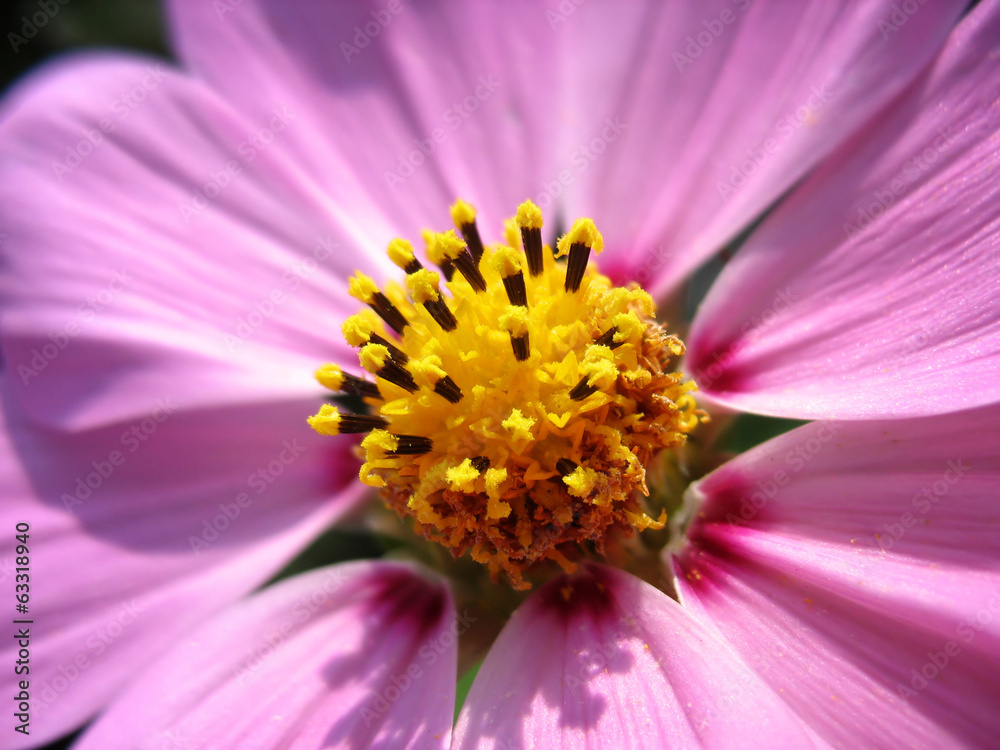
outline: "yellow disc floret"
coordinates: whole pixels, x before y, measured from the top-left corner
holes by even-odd
[[[645,512],[646,468],[659,451],[681,445],[703,416],[690,393],[694,388],[670,362],[684,352],[683,344],[655,321],[653,300],[638,287],[616,287],[590,263],[590,253],[602,250],[603,239],[590,219],[579,219],[557,245],[569,263],[561,264],[541,241],[542,213],[528,201],[505,226],[503,245],[483,246],[478,239],[474,208],[459,200],[451,214],[465,241],[452,232],[426,233],[428,259],[442,270],[444,277],[421,266],[408,242],[396,239],[388,245],[391,260],[406,271],[409,298],[394,284],[381,293],[373,280],[360,274],[350,280],[351,294],[372,308],[348,319],[342,329],[349,344],[358,348],[362,367],[378,378],[374,384],[327,364],[316,373],[321,384],[364,397],[371,414],[346,415],[327,405],[310,422],[317,431],[329,434],[372,430],[362,443],[361,480],[380,489],[384,499],[399,515],[412,518],[419,533],[508,576],[517,588],[527,587],[522,574],[534,564],[549,559],[570,570],[582,548],[601,552],[608,534],[663,527],[665,515],[655,519]]]

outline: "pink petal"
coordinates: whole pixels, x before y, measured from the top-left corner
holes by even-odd
[[[360,562],[328,567],[284,581],[237,605],[196,630],[143,674],[125,695],[104,714],[75,747],[105,750],[161,748],[172,742],[181,747],[242,748],[447,748],[455,697],[457,628],[450,596],[444,584],[401,564]]]
[[[900,747],[987,747],[1000,731],[1000,584],[996,553],[1000,546],[996,493],[1000,478],[1000,408],[996,407],[915,420],[855,423],[819,422],[797,429],[731,461],[694,486],[693,494],[701,502],[685,548],[675,559],[682,602],[715,621],[730,642],[805,721],[833,746]]]
[[[594,564],[575,577],[556,579],[537,592],[516,612],[495,643],[474,682],[456,726],[456,748],[530,747],[589,748],[735,747],[748,737],[771,747],[809,747],[803,728],[782,703],[712,630],[710,625],[691,615],[659,591],[624,572]]]
[[[68,731],[96,712],[140,666],[200,620],[263,582],[357,499],[348,441],[326,441],[308,431],[303,419],[317,408],[320,390],[311,377],[316,365],[347,350],[333,345],[339,319],[355,306],[343,292],[347,268],[368,263],[358,253],[314,255],[318,237],[350,242],[327,201],[266,150],[242,165],[215,200],[186,221],[179,209],[235,155],[251,127],[203,86],[144,59],[92,58],[56,64],[28,80],[6,101],[0,126],[0,211],[6,231],[0,285],[0,336],[7,365],[0,385],[11,443],[4,446],[5,471],[13,477],[5,519],[32,521],[39,586],[35,643],[38,706],[34,736],[45,740]],[[285,296],[270,309],[265,304],[275,290]],[[111,644],[101,638],[112,629],[122,630]],[[252,321],[245,339],[239,321]],[[211,525],[226,527],[216,540]]]
[[[995,378],[1000,348],[1000,310],[997,279],[1000,213],[997,139],[1000,128],[1000,60],[994,49],[1000,30],[1000,6],[994,2],[981,3],[955,32],[935,65],[857,137],[853,138],[772,215],[724,270],[696,317],[689,342],[688,369],[706,393],[729,406],[762,413],[810,418],[867,418],[926,415],[990,403],[1000,399],[1000,379]],[[878,217],[859,220],[870,211]]]
[[[583,3],[556,28],[566,70],[559,110],[564,119],[558,167],[567,171],[567,216],[588,215],[596,219],[609,245],[606,260],[656,293],[679,281],[729,241],[906,86],[939,49],[966,2],[928,3],[909,16],[900,12],[896,0],[842,3],[723,0],[695,3]],[[904,20],[897,30],[885,32],[897,12]]]
[[[383,244],[392,238],[392,224],[413,238],[422,227],[450,228],[448,207],[458,196],[474,202],[482,214],[481,229],[488,242],[500,236],[501,222],[553,172],[555,73],[552,33],[540,8],[533,2],[481,3],[355,2],[351,3],[259,2],[229,9],[196,0],[178,0],[170,5],[177,47],[183,60],[243,112],[250,122],[265,121],[274,104],[288,104],[303,123],[274,147],[277,153],[306,172],[319,188],[347,211],[386,217],[372,223]],[[517,23],[537,15],[539,22]]]
[[[258,4],[229,9],[188,0],[176,0],[172,14],[182,58],[254,119],[262,117],[276,101],[289,101],[314,127],[300,130],[277,146],[345,205],[373,202],[399,226],[440,222],[448,203],[459,193],[480,205],[490,235],[517,202],[531,196],[552,214],[593,215],[609,238],[608,268],[664,286],[688,273],[787,189],[884,102],[902,88],[939,47],[964,4],[939,3],[906,20],[905,32],[884,37],[878,21],[892,18],[892,2],[870,2],[842,10],[821,2],[793,10],[754,2],[745,13],[730,2],[702,5],[523,3],[422,3]],[[780,139],[780,150],[751,180],[754,186],[724,200],[717,187],[745,157],[771,137]],[[733,18],[693,64],[679,71],[674,56],[727,10]],[[825,99],[820,119],[786,137],[777,124],[812,98],[816,87]],[[773,45],[775,37],[793,40],[794,44]],[[322,171],[318,166],[335,162],[339,169]]]
[[[247,162],[240,145],[256,129],[204,87],[151,60],[98,57],[59,63],[30,78],[8,101],[0,125],[0,217],[7,235],[3,244],[4,267],[0,275],[0,328],[11,386],[22,409],[42,422],[82,429],[111,420],[136,418],[149,410],[149,394],[172,394],[185,406],[284,400],[320,392],[311,375],[318,364],[335,356],[349,362],[357,356],[339,339],[339,322],[359,305],[347,295],[345,279],[355,267],[375,272],[379,266],[355,249],[351,226],[341,223],[332,202],[272,151],[263,151]],[[191,208],[208,185],[212,194],[223,183],[220,194],[203,209]],[[331,252],[319,243],[339,243]]]
[[[148,419],[41,440],[22,430],[15,433],[20,442],[8,443],[8,429],[0,429],[0,485],[5,489],[0,521],[10,531],[0,547],[0,576],[12,601],[15,581],[15,523],[29,522],[31,649],[32,734],[19,747],[51,740],[74,729],[103,707],[149,661],[207,617],[264,582],[358,499],[360,486],[347,484],[353,474],[318,435],[310,438],[299,411],[307,405],[299,401],[299,410],[278,406],[195,412],[151,411]],[[19,677],[5,669],[0,689],[13,696]],[[13,665],[18,647],[10,638],[2,644],[2,659]]]

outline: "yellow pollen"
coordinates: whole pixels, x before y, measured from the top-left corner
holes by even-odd
[[[388,246],[387,254],[391,261],[400,268],[404,269],[416,259],[412,244],[405,240],[397,238],[391,241]]]
[[[535,425],[536,419],[524,416],[520,410],[516,408],[512,410],[509,417],[500,424],[510,432],[514,441],[532,441],[534,437],[531,432],[531,428]]]
[[[442,361],[440,357],[433,355],[427,355],[410,363],[409,368],[412,372],[417,383],[426,387],[432,389],[438,381],[448,375],[442,368]]]
[[[446,471],[446,479],[452,490],[464,492],[474,492],[474,482],[479,478],[480,473],[472,464],[470,458],[465,458],[460,465],[451,468]]]
[[[619,373],[614,354],[608,346],[601,346],[593,345],[588,348],[580,369],[581,374],[586,377],[587,384],[602,389],[607,389],[613,384]]]
[[[569,489],[569,493],[575,497],[584,498],[588,497],[593,490],[597,482],[598,476],[597,472],[593,469],[581,466],[578,466],[572,473],[562,479]]]
[[[370,337],[375,328],[370,311],[366,310],[361,313],[356,314],[347,318],[342,326],[342,332],[346,340],[351,346],[358,347],[362,346],[370,340]]]
[[[387,247],[392,262],[406,271],[405,287],[388,282],[381,293],[374,280],[359,273],[348,282],[351,295],[372,307],[348,318],[341,329],[347,342],[358,349],[362,369],[378,376],[377,386],[329,364],[315,374],[325,387],[362,395],[370,413],[345,415],[326,403],[309,422],[321,434],[370,431],[360,445],[365,459],[358,476],[379,491],[387,504],[426,537],[488,566],[494,576],[504,573],[516,588],[528,588],[524,573],[546,560],[568,571],[582,554],[603,554],[607,538],[663,527],[666,517],[647,514],[646,468],[660,451],[678,447],[704,418],[691,393],[695,386],[675,370],[675,359],[684,353],[683,343],[656,321],[652,297],[636,286],[616,287],[590,263],[590,253],[602,250],[603,239],[591,219],[579,219],[557,245],[569,263],[557,262],[551,248],[541,240],[542,211],[528,200],[503,227],[503,243],[484,246],[475,227],[475,208],[460,199],[451,209],[452,219],[471,244],[449,232],[424,232],[428,259],[442,268],[444,276],[422,267],[409,242],[395,238]]]
[[[529,333],[531,320],[529,312],[527,308],[523,306],[511,306],[509,309],[501,314],[498,320],[500,327],[515,337],[520,337]]]
[[[465,242],[456,236],[454,230],[449,230],[445,232],[432,234],[427,249],[429,259],[436,265],[441,265],[456,258],[464,252],[466,247]]]
[[[543,214],[537,205],[530,201],[526,201],[518,207],[516,215],[516,222],[518,226],[528,228],[540,229],[543,225]]]
[[[378,344],[368,344],[363,347],[360,352],[359,357],[360,362],[364,369],[373,374],[377,374],[386,364],[389,359],[389,350],[385,346]]]
[[[520,229],[517,222],[513,217],[504,221],[504,236],[506,244],[509,248],[516,249],[521,248],[521,238]]]
[[[335,435],[339,434],[339,427],[341,419],[338,409],[329,404],[324,404],[317,415],[311,417],[307,420],[310,426],[315,430],[321,434],[330,435]]]
[[[451,208],[450,212],[454,223],[458,228],[473,223],[476,218],[476,212],[475,207],[463,200],[459,199]]]
[[[339,391],[344,382],[344,375],[343,371],[339,366],[331,364],[326,364],[319,368],[315,373],[315,377],[318,382],[325,387],[333,391]]]
[[[501,279],[510,277],[515,275],[521,271],[521,254],[511,247],[499,246],[495,249],[494,258],[494,266]]]
[[[384,430],[373,430],[362,442],[362,447],[367,451],[374,451],[389,452],[398,449],[399,441],[395,436]]]
[[[570,231],[559,240],[557,244],[558,251],[556,256],[563,256],[569,253],[572,244],[582,244],[599,254],[603,249],[603,238],[592,220],[584,218],[575,221]]]
[[[370,303],[379,291],[377,286],[371,278],[357,271],[355,276],[349,279],[349,294],[360,301],[366,303]]]
[[[412,298],[415,303],[422,304],[438,300],[440,297],[439,289],[440,277],[437,273],[426,269],[422,269],[412,274],[407,276],[406,282]]]

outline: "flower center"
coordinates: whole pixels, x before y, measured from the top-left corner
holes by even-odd
[[[556,253],[542,243],[542,213],[527,201],[505,225],[505,243],[483,247],[472,206],[458,200],[451,213],[464,241],[453,231],[424,234],[428,257],[441,273],[425,268],[405,239],[392,240],[388,257],[406,272],[406,289],[391,283],[383,290],[360,272],[350,280],[350,294],[371,307],[343,323],[346,341],[359,349],[360,365],[377,378],[374,383],[327,364],[316,373],[323,386],[363,398],[371,413],[351,415],[327,403],[308,422],[321,434],[369,433],[362,443],[361,481],[380,489],[384,499],[400,516],[413,518],[418,533],[488,566],[494,578],[503,570],[516,588],[528,588],[522,573],[534,564],[551,559],[570,572],[581,549],[589,546],[602,554],[609,533],[662,528],[666,515],[648,516],[641,495],[648,495],[645,467],[660,450],[682,445],[701,415],[690,392],[696,387],[667,364],[685,351],[682,342],[655,321],[653,299],[639,287],[616,287],[589,263],[591,252],[601,252],[603,241],[592,220],[580,218],[558,242]]]

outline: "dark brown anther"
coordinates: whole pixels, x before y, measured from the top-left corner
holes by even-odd
[[[398,334],[402,335],[404,330],[408,323],[405,317],[393,303],[381,292],[376,292],[372,297],[368,304],[379,316],[384,322]]]
[[[366,433],[372,430],[386,427],[390,423],[385,418],[374,415],[366,415],[358,414],[340,413],[340,419],[338,425],[339,434],[349,434]]]
[[[523,272],[519,271],[515,274],[501,279],[511,305],[527,307],[527,299],[526,290]]]
[[[369,335],[369,339],[367,343],[378,344],[386,347],[393,361],[400,365],[404,365],[408,363],[409,359],[408,355],[385,338],[373,332]]]
[[[457,321],[444,299],[439,297],[437,300],[429,300],[423,303],[428,312],[444,331],[449,332],[453,330],[457,327]]]
[[[579,288],[586,269],[590,254],[591,248],[583,243],[573,243],[570,248],[568,259],[565,281],[565,291],[568,293],[575,293]]]
[[[543,248],[540,227],[527,227],[521,226],[521,232],[522,242],[527,260],[530,275],[534,277],[542,273],[543,269]]]
[[[382,368],[378,371],[377,376],[382,378],[412,393],[419,389],[414,380],[412,374],[398,363],[388,360]]]
[[[570,392],[569,395],[571,399],[579,401],[584,399],[598,390],[598,386],[588,384],[588,377],[584,376]]]
[[[614,342],[614,336],[618,331],[618,327],[612,327],[593,342],[599,346],[606,346],[612,350],[619,348],[623,342]]]
[[[422,436],[406,435],[393,435],[398,441],[397,449],[385,452],[387,456],[415,455],[423,454],[431,451],[433,445],[431,439]]]
[[[381,399],[381,395],[376,384],[348,373],[342,371],[343,382],[339,390],[343,393],[364,398],[370,398]]]
[[[478,229],[476,222],[463,223],[459,228],[471,254],[473,261],[478,264],[484,253],[484,247]]]
[[[578,467],[579,465],[570,460],[565,458],[559,458],[556,464],[556,469],[562,477],[570,476]]]
[[[511,334],[511,339],[512,349],[516,359],[519,361],[523,361],[527,360],[530,354],[529,336],[526,334],[520,337],[515,337]]]
[[[463,398],[463,393],[454,381],[447,374],[435,384],[433,391],[452,403],[457,403]]]
[[[474,259],[467,249],[456,257],[453,261],[454,265],[473,288],[480,292],[486,291],[487,286],[485,280],[478,266],[478,259]]]

